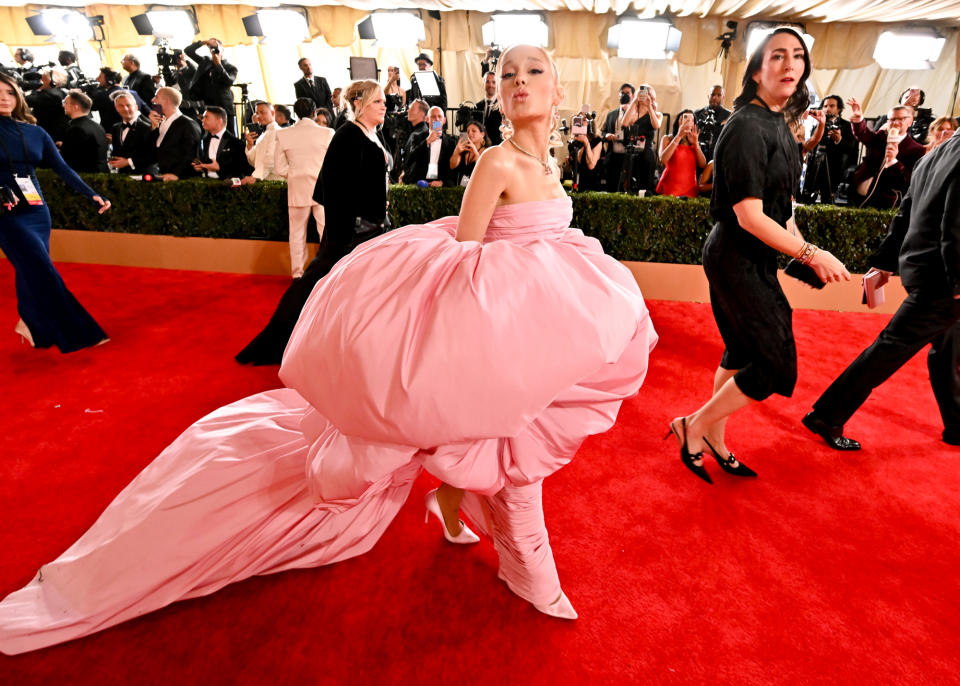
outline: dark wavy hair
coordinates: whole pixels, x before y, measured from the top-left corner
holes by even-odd
[[[695,113],[690,109],[684,109],[675,115],[675,118],[672,132],[672,136],[676,137],[678,133],[680,124],[682,118],[685,113],[689,113],[692,115]]]
[[[31,124],[36,124],[36,119],[32,114],[30,108],[26,102],[24,95],[15,78],[5,72],[0,71],[0,83],[8,85],[12,88],[16,99],[16,104],[11,113],[11,119]]]
[[[804,69],[802,76],[798,79],[795,90],[786,103],[783,109],[783,113],[788,120],[798,120],[810,104],[809,94],[806,83],[811,71],[811,62],[808,48],[801,35],[795,30],[789,27],[779,27],[766,36],[750,57],[742,81],[742,88],[741,92],[734,101],[734,109],[738,109],[750,103],[757,95],[757,84],[752,77],[761,69],[766,48],[774,36],[781,34],[790,34],[798,40],[803,49]]]
[[[831,94],[822,98],[821,103],[821,110],[823,105],[826,100],[831,99],[835,100],[837,104],[837,108],[838,114],[842,114],[844,107],[844,103],[840,95],[836,94]]]

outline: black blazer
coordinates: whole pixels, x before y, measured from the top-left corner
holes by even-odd
[[[923,157],[915,166],[907,194],[890,225],[888,233],[877,253],[867,260],[871,266],[894,272],[898,265],[903,286],[908,292],[935,298],[960,295],[960,170],[960,136],[955,136]]]
[[[383,150],[366,136],[358,126],[349,123],[336,131],[327,150],[318,180],[314,199],[324,205],[325,215],[325,227],[320,247],[347,246],[354,242],[355,235],[354,226],[358,216],[374,224],[384,223],[386,216],[387,192],[387,167]]]
[[[430,147],[426,142],[430,132],[428,128],[422,128],[418,127],[408,140],[407,152],[404,161],[404,184],[414,184],[421,180],[425,180],[428,172],[430,156]],[[441,148],[438,160],[438,180],[442,181],[444,186],[455,186],[455,170],[450,169],[449,162],[458,140],[449,134],[443,133],[441,139]]]
[[[156,146],[159,135],[159,127],[151,132],[151,144],[156,147],[156,157],[160,174],[168,173],[176,175],[180,179],[189,178],[197,175],[192,166],[192,162],[196,158],[201,137],[201,129],[199,123],[182,114],[170,126],[160,146]]]
[[[221,179],[241,178],[249,175],[253,171],[247,160],[245,152],[245,145],[228,130],[224,130],[217,150],[216,161],[220,168],[216,175]],[[202,162],[208,163],[212,161],[209,155],[209,149],[212,138],[210,134],[205,132],[201,140],[199,151],[199,157]]]
[[[107,164],[107,143],[104,130],[88,115],[71,120],[66,128],[60,150],[61,155],[67,164],[77,172],[96,173],[109,173],[109,168]]]
[[[156,92],[156,87],[151,76],[140,69],[136,71],[128,74],[124,81],[124,86],[129,90],[136,91],[142,100],[147,103],[151,102]]]
[[[482,123],[490,140],[493,145],[499,145],[502,141],[502,135],[500,131],[500,126],[502,123],[502,113],[499,108],[491,109],[485,118],[484,116],[485,100],[482,100],[475,105],[473,118]]]
[[[296,98],[308,98],[312,100],[316,107],[323,107],[332,111],[332,95],[328,83],[324,77],[313,76],[310,82],[304,77],[294,83]]]
[[[123,134],[124,126],[122,122],[114,125],[112,129],[112,141],[113,153],[114,157],[129,158],[133,163],[133,167],[125,167],[118,169],[119,173],[129,175],[157,174],[156,156],[157,152],[150,121],[141,116],[136,119],[124,139]]]
[[[26,101],[37,121],[37,125],[46,130],[54,141],[62,140],[68,121],[63,108],[63,100],[66,96],[66,92],[56,87],[38,90],[26,96]]]
[[[198,41],[184,49],[185,54],[197,63],[196,73],[189,89],[190,98],[203,102],[203,107],[213,105],[225,108],[232,121],[234,115],[234,97],[232,91],[232,86],[237,76],[237,67],[223,60],[219,66],[209,57],[198,55],[196,51],[204,42]]]

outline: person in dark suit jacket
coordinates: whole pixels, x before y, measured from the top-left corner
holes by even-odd
[[[215,38],[211,38],[206,41],[197,41],[183,50],[197,65],[196,73],[188,93],[183,93],[185,97],[189,95],[189,99],[202,102],[202,107],[216,106],[224,109],[228,116],[227,128],[235,135],[235,111],[232,87],[238,72],[237,68],[223,58],[221,42]],[[198,55],[197,50],[205,44],[210,52],[210,57]]]
[[[332,104],[331,91],[327,81],[324,77],[314,75],[309,57],[298,60],[298,66],[303,74],[303,78],[294,83],[296,98],[310,98],[314,103],[315,108],[322,107],[332,111]]]
[[[60,69],[47,69],[42,72],[40,88],[26,96],[26,101],[37,121],[37,125],[44,129],[55,141],[62,140],[68,121],[63,106],[63,101],[67,94],[62,87],[66,80],[66,74]]]
[[[245,145],[227,129],[227,112],[216,106],[208,106],[203,114],[202,125],[205,132],[200,142],[199,161],[194,163],[194,169],[210,178],[218,178],[222,179],[246,177],[253,171],[246,157]]]
[[[137,92],[123,88],[120,84],[122,78],[119,73],[108,68],[102,68],[95,80],[101,86],[92,97],[93,103],[92,111],[99,113],[100,124],[106,133],[110,133],[114,125],[120,122],[120,117],[115,108],[114,102],[115,94],[122,91],[131,94],[139,111],[145,118],[149,116],[150,108],[149,104],[143,100]]]
[[[902,283],[909,295],[871,346],[864,350],[814,404],[813,409],[803,420],[804,425],[837,450],[857,450],[860,443],[842,435],[844,425],[867,399],[873,389],[885,381],[928,344],[932,346],[928,356],[930,382],[944,423],[943,442],[960,446],[960,137],[955,137],[928,154],[916,165],[908,191],[879,250],[869,260],[870,265],[887,277],[899,267]]]
[[[136,91],[144,102],[151,102],[156,92],[156,86],[151,76],[140,69],[140,63],[137,57],[132,54],[127,54],[122,58],[121,65],[128,74],[123,83],[124,87],[130,90]]]
[[[409,103],[416,99],[423,99],[431,106],[439,106],[445,113],[447,106],[447,97],[445,85],[445,81],[440,74],[434,72],[438,83],[439,91],[439,96],[423,96],[417,81],[416,73],[411,76],[411,89],[407,91],[407,102]],[[425,53],[421,53],[415,59],[419,71],[426,71],[433,72],[433,61]]]
[[[112,155],[108,162],[108,166],[122,174],[131,175],[158,174],[156,159],[156,148],[150,121],[139,114],[134,92],[123,90],[114,97],[115,109],[121,119],[111,129]]]
[[[161,69],[164,85],[176,88],[180,91],[183,98],[179,109],[188,117],[199,120],[202,115],[203,104],[198,101],[188,99],[190,89],[196,74],[196,67],[189,61],[184,53],[180,52],[177,55],[177,63],[173,68],[165,66]]]
[[[411,184],[426,180],[431,187],[455,186],[454,170],[451,170],[449,162],[458,140],[444,131],[446,120],[442,110],[436,106],[429,109],[427,120],[428,129],[413,133],[409,145],[409,153],[404,165],[404,183]]]
[[[500,131],[500,126],[502,122],[502,114],[497,100],[495,72],[489,71],[484,74],[485,99],[476,104],[474,117],[482,123],[492,145],[499,145],[502,141],[502,135]]]
[[[415,179],[411,180],[416,172],[413,168],[414,162],[413,148],[419,145],[421,138],[426,138],[429,134],[429,125],[427,121],[429,106],[422,100],[414,100],[408,106],[406,118],[412,128],[401,150],[401,158],[399,162],[402,169],[405,183],[416,183]]]
[[[179,108],[182,99],[179,91],[169,87],[163,87],[158,89],[153,101],[158,106],[161,112],[151,111],[150,118],[152,130],[151,142],[156,148],[156,156],[159,172],[163,181],[172,181],[198,175],[192,164],[197,155],[202,132],[196,121],[184,115]]]
[[[79,90],[70,90],[64,101],[64,109],[70,121],[65,131],[60,148],[61,155],[67,164],[77,172],[96,173],[108,173],[107,158],[107,141],[103,130],[90,116],[92,104],[91,98]]]

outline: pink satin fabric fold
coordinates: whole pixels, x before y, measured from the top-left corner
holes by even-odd
[[[500,559],[500,576],[518,596],[540,605],[557,599],[561,587],[543,519],[541,481],[568,462],[586,437],[611,428],[623,400],[637,392],[646,374],[648,355],[658,339],[630,271],[601,252],[599,243],[568,227],[572,213],[569,198],[497,208],[484,244],[454,241],[456,218],[399,229],[366,243],[342,260],[314,289],[287,348],[280,375],[287,388],[251,396],[217,410],[191,426],[118,495],[92,527],[58,559],[42,567],[35,579],[0,602],[0,652],[19,653],[83,636],[183,599],[204,595],[249,576],[332,563],[370,550],[399,511],[421,469],[473,493],[464,500],[467,517],[492,536]]]

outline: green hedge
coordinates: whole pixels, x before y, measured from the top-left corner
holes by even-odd
[[[42,169],[37,173],[51,208],[54,227],[61,228],[135,233],[286,241],[287,237],[286,188],[284,182],[264,182],[236,188],[206,180],[188,180],[171,183],[141,183],[116,175],[84,175],[94,189],[112,200],[114,208],[99,217],[93,205],[68,190],[52,172]],[[588,192],[573,194],[573,224],[600,241],[608,253],[621,260],[700,264],[702,244],[712,226],[708,201],[660,196],[641,198],[619,194]],[[894,211],[862,210],[823,205],[799,206],[796,213],[797,225],[807,239],[833,252],[852,271],[865,272],[867,258],[884,234]],[[394,226],[422,223],[459,212],[463,188],[423,189],[413,186],[392,186],[389,193],[389,213]]]

